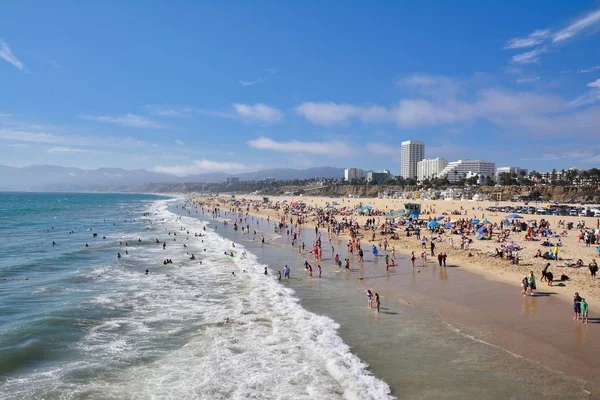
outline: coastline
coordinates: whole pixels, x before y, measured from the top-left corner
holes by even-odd
[[[411,249],[404,246],[396,246],[396,252],[399,265],[387,274],[382,260],[371,262],[366,257],[364,266],[359,268],[359,275],[355,283],[362,288],[377,288],[384,302],[389,299],[419,308],[435,315],[464,334],[513,354],[533,361],[557,371],[562,371],[570,376],[584,378],[587,382],[584,390],[590,391],[597,395],[598,389],[592,379],[600,374],[597,360],[600,355],[592,346],[600,337],[594,323],[584,325],[571,320],[568,292],[540,286],[541,295],[522,298],[514,279],[519,274],[514,272],[498,274],[469,262],[450,260],[449,265],[454,266],[440,269],[435,262],[428,262],[426,267],[420,267],[417,260],[418,273],[410,265],[408,259]],[[278,220],[278,213],[272,210],[255,213],[251,209],[248,214]],[[311,232],[315,225],[310,220],[303,224],[304,231]],[[346,236],[340,234],[336,248],[343,248]],[[331,259],[325,250],[323,263],[330,263]]]

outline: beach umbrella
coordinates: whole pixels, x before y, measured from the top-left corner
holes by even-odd
[[[505,217],[507,219],[522,219],[523,217],[517,214],[510,214]]]
[[[333,202],[332,204],[333,206],[337,206],[340,204],[337,202]]]
[[[373,207],[368,205],[364,205],[366,206],[362,206],[360,209],[363,211],[368,210],[372,210]]]
[[[440,225],[439,222],[435,221],[431,221],[426,225],[430,228],[438,227]]]
[[[445,217],[444,216],[440,216],[435,219],[438,221],[443,220]]]
[[[414,214],[410,214],[409,219],[418,219],[419,216],[417,214],[413,213]]]
[[[455,224],[452,222],[447,222],[445,225],[446,228],[450,228]]]
[[[487,227],[483,226],[478,229],[477,230],[478,233],[481,233],[487,229],[485,228]]]
[[[474,219],[473,221],[472,219],[472,224],[475,225],[479,224],[480,221],[478,219]]]

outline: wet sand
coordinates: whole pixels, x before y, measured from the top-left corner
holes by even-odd
[[[340,332],[360,357],[369,363],[373,372],[390,384],[399,398],[534,398],[589,399],[598,397],[598,388],[593,380],[600,375],[600,348],[593,345],[598,342],[600,325],[597,318],[586,325],[573,321],[570,304],[552,294],[552,289],[542,284],[539,296],[522,298],[519,287],[485,279],[456,267],[440,267],[431,262],[425,267],[412,268],[407,256],[397,255],[398,266],[386,273],[383,257],[376,258],[366,252],[364,266],[352,263],[353,272],[340,271],[333,264],[330,245],[324,239],[323,279],[308,278],[301,265],[305,257],[315,267],[314,259],[306,254],[299,256],[285,236],[275,239],[270,226],[264,223],[260,227],[268,242],[264,247],[228,230],[227,235],[240,240],[274,268],[285,263],[293,265],[292,275],[302,277],[287,283],[297,291],[309,310],[325,314],[342,324]],[[365,308],[364,291],[367,287],[380,293],[383,306],[381,315]],[[303,229],[302,239],[310,245],[314,237],[314,229]],[[346,257],[344,242],[340,239],[333,242],[341,257]],[[451,390],[445,386],[450,385],[463,387]],[[481,384],[488,388],[479,392]]]

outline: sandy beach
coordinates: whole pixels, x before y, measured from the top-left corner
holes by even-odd
[[[579,221],[585,222],[585,228],[597,230],[600,223],[599,218],[524,214],[522,221],[534,220],[538,222],[543,219],[549,222],[550,228],[559,234],[561,243],[559,261],[547,260],[535,256],[539,251],[543,253],[553,249],[541,245],[542,241],[526,241],[526,232],[511,232],[503,243],[497,241],[501,233],[499,228],[495,228],[491,240],[477,240],[475,235],[468,236],[472,239],[468,249],[460,249],[460,235],[452,234],[447,229],[436,241],[436,252],[446,252],[448,263],[481,275],[490,280],[495,280],[513,284],[518,292],[521,279],[532,271],[538,279],[537,286],[546,288],[546,284],[539,281],[542,268],[550,261],[549,272],[553,272],[555,284],[551,288],[556,295],[570,302],[575,291],[579,292],[582,297],[586,298],[592,309],[600,302],[600,278],[592,279],[588,265],[593,260],[598,261],[597,244],[586,247],[585,243],[579,240],[579,231],[576,227]],[[378,224],[384,221],[387,212],[404,208],[404,203],[413,201],[394,199],[364,198],[334,198],[299,196],[268,197],[272,205],[278,205],[277,208],[268,208],[261,196],[239,195],[235,198],[243,209],[249,208],[251,214],[266,216],[275,221],[298,217],[287,215],[283,212],[281,206],[297,201],[305,203],[308,207],[323,208],[333,203],[338,203],[337,208],[349,210],[338,214],[337,219],[350,218],[361,225],[369,218],[375,218]],[[442,216],[452,219],[486,219],[491,223],[501,224],[507,213],[485,211],[489,206],[517,206],[523,203],[479,201],[440,201],[420,200],[422,212],[419,219],[435,219]],[[414,235],[406,238],[401,231],[397,240],[391,240],[387,234],[388,248],[394,247],[396,252],[409,255],[414,251],[418,260],[422,252],[421,243]],[[521,248],[518,252],[519,265],[512,264],[506,259],[490,256],[503,244],[508,243],[516,245]],[[201,197],[198,201],[208,202],[225,210],[233,209],[231,203],[227,202],[229,195],[216,198]],[[317,221],[315,213],[307,212],[304,218],[304,225],[314,225]],[[355,211],[357,206],[371,206],[373,216],[362,215]],[[362,230],[362,241],[370,244],[363,249],[370,252],[371,242],[371,233],[366,238]],[[572,222],[574,226],[571,230],[558,226],[559,221]],[[583,260],[583,267],[577,268],[566,266],[579,260]],[[563,273],[570,279],[565,282],[556,282]],[[426,229],[421,233],[431,240],[432,235]],[[376,243],[385,238],[377,233]],[[549,238],[554,244],[559,238]],[[427,241],[428,256],[430,241]],[[438,262],[431,258],[429,262]]]

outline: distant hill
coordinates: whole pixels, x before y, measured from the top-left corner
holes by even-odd
[[[140,169],[130,170],[115,168],[84,169],[64,167],[49,165],[35,165],[24,167],[12,167],[0,165],[0,190],[7,191],[40,191],[47,190],[66,191],[70,190],[77,191],[105,191],[112,190],[117,191],[124,190],[144,184],[151,183],[169,184],[174,183],[196,183],[223,182],[229,177],[238,177],[242,180],[261,180],[270,178],[280,180],[327,178],[343,178],[344,170],[340,168],[326,167],[320,167],[301,170],[282,168],[263,170],[238,174],[214,173],[191,175],[182,177]]]

